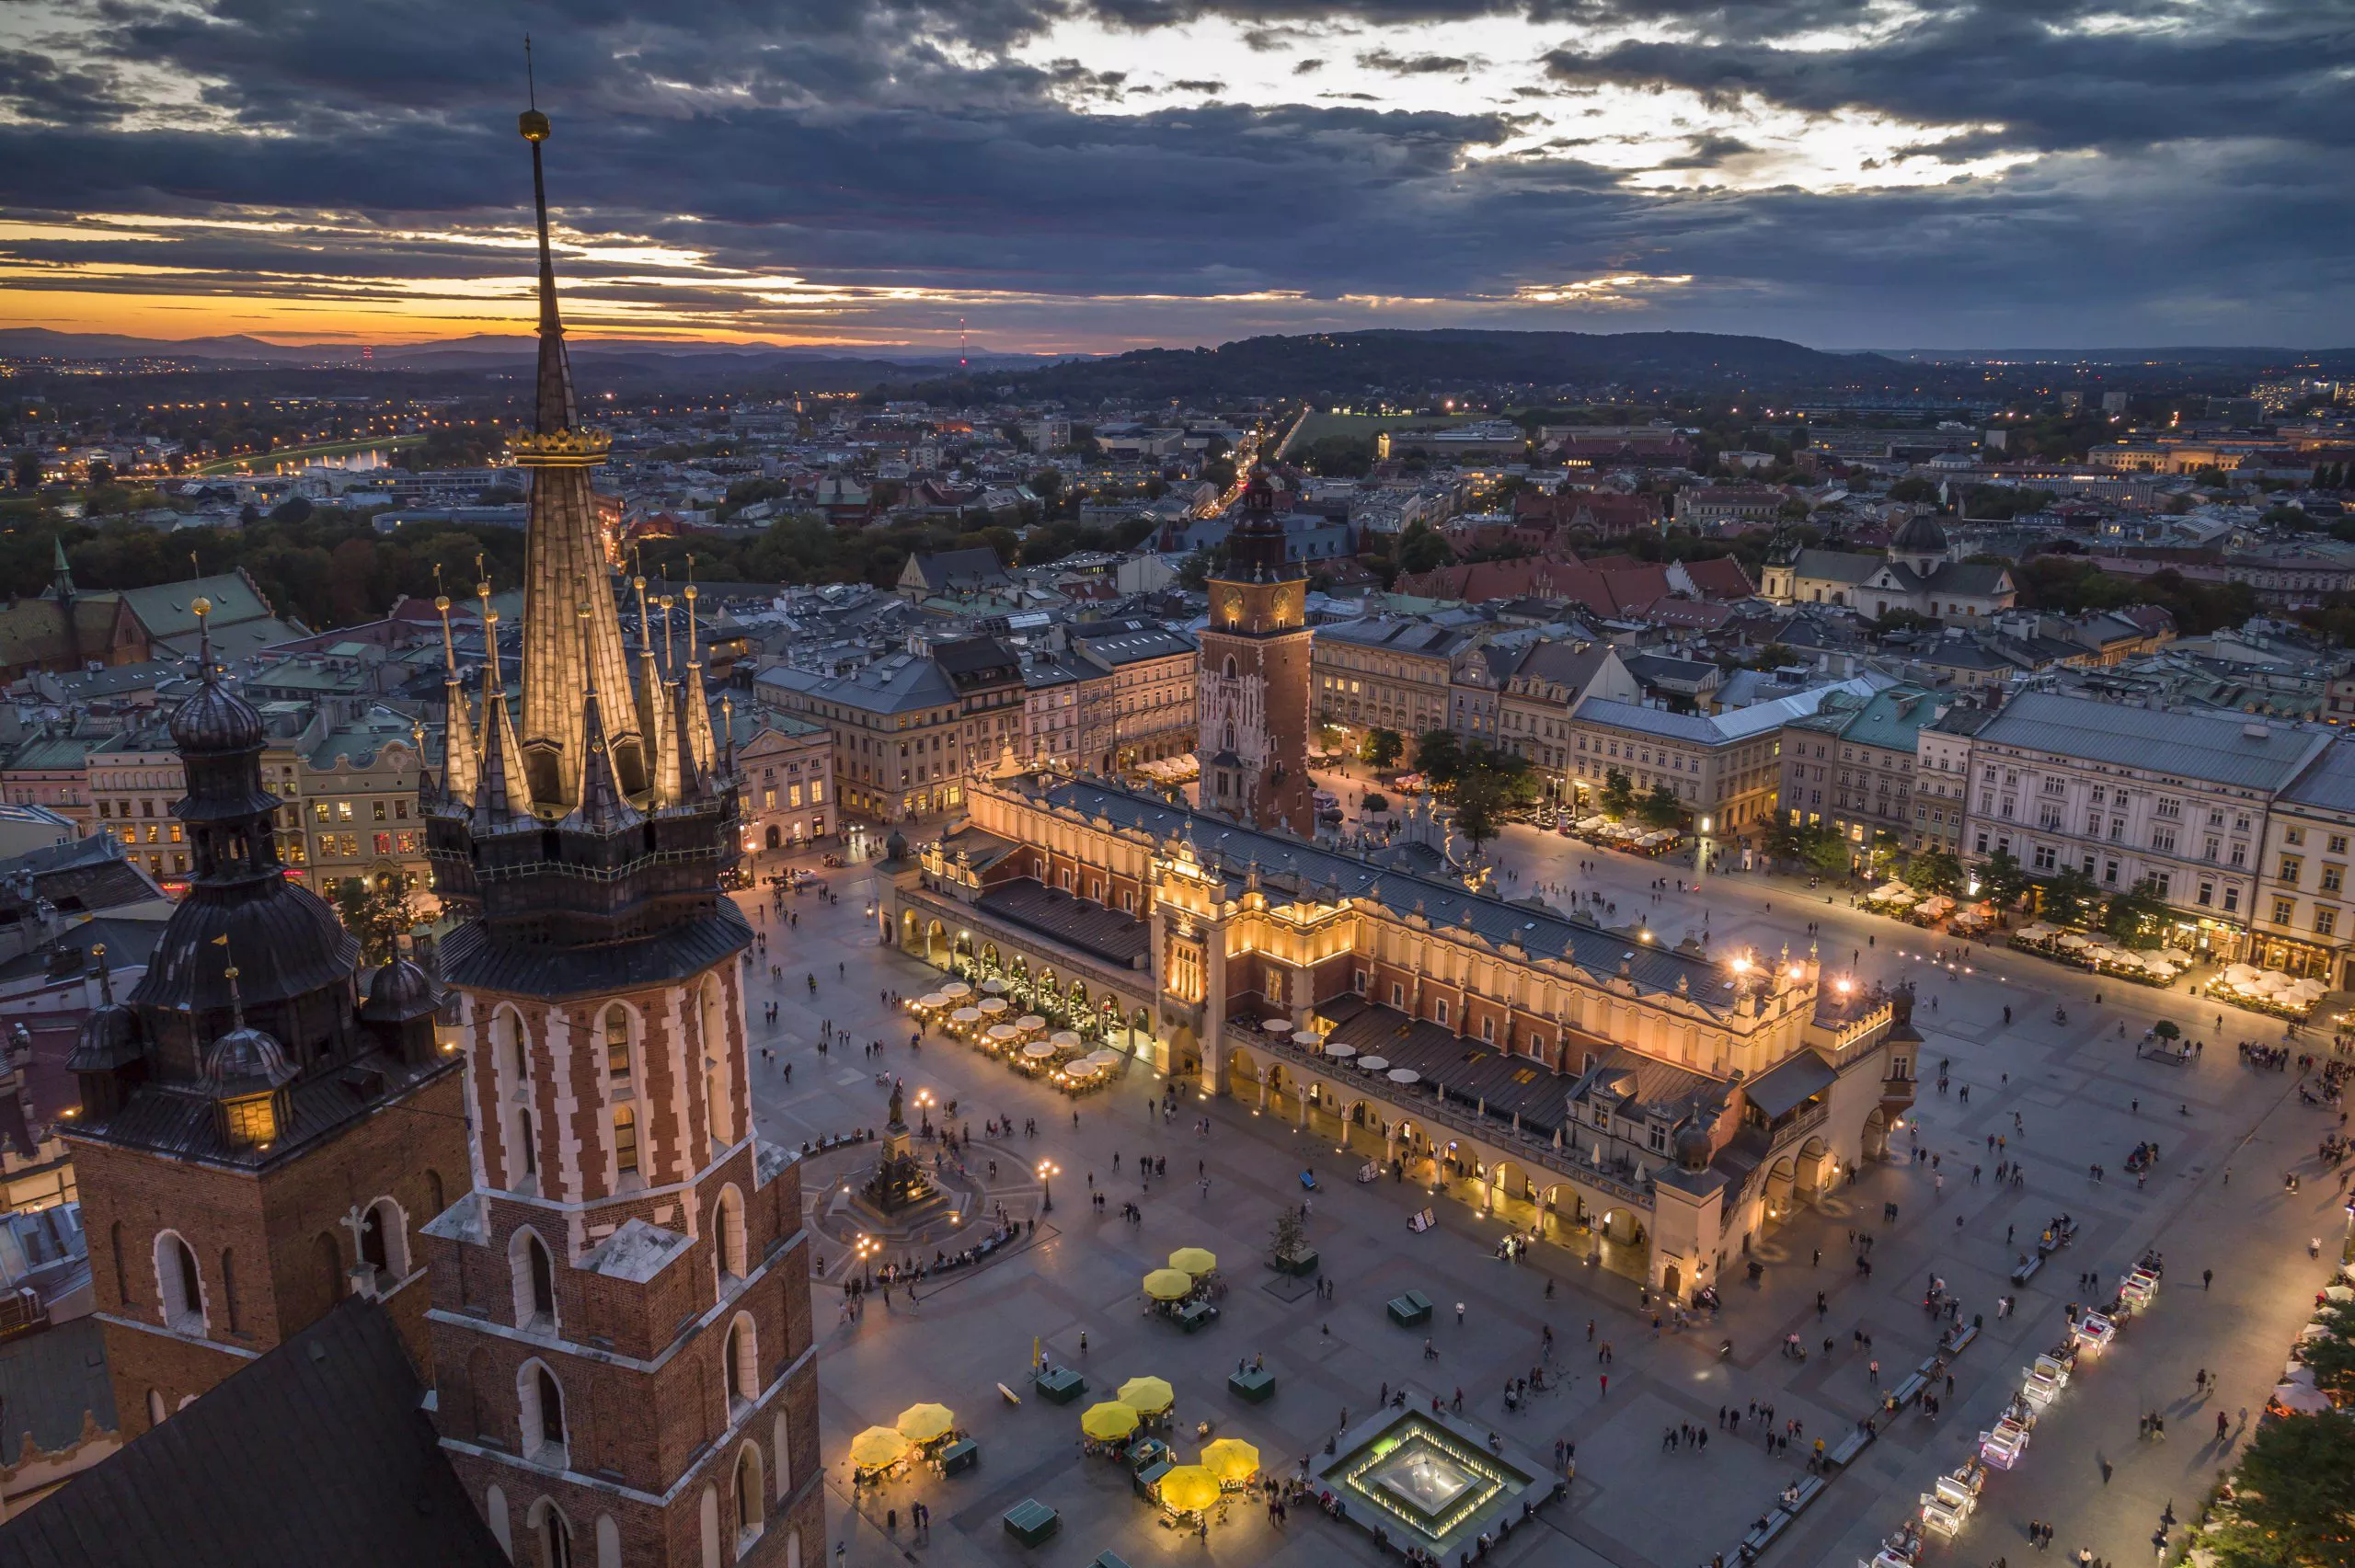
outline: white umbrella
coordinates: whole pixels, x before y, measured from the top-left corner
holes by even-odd
[[[962,1024],[971,1024],[979,1022],[982,1015],[980,1009],[974,1007],[967,1006],[957,1008],[951,1014],[952,1022]]]
[[[1356,1056],[1357,1052],[1355,1047],[1346,1044],[1328,1044],[1325,1046],[1324,1053],[1327,1057],[1343,1060],[1347,1060]]]
[[[950,982],[942,987],[940,994],[951,1000],[962,998],[971,994],[971,987],[962,980]]]
[[[2065,949],[2074,951],[2085,949],[2088,944],[2085,937],[2073,933],[2062,934],[2058,940],[2059,944]]]
[[[1044,1029],[1047,1021],[1041,1016],[1033,1014],[1025,1014],[1017,1021],[1017,1027],[1025,1033],[1037,1032]]]
[[[1419,1074],[1412,1069],[1391,1069],[1387,1074],[1388,1082],[1403,1085],[1409,1085],[1419,1082]]]
[[[987,1033],[992,1040],[1004,1042],[1012,1040],[1017,1037],[1019,1031],[1015,1025],[1002,1023],[991,1025]]]
[[[2327,1397],[2315,1390],[2296,1384],[2285,1383],[2277,1386],[2273,1392],[2273,1402],[2294,1413],[2325,1414],[2333,1408]]]
[[[1271,1017],[1263,1019],[1261,1026],[1263,1031],[1272,1034],[1289,1034],[1292,1032],[1292,1024],[1289,1019],[1282,1017]]]
[[[919,1000],[919,1005],[926,1009],[936,1009],[946,1006],[950,999],[944,992],[933,992],[925,995]]]
[[[1022,1055],[1027,1059],[1037,1060],[1044,1060],[1052,1058],[1056,1053],[1056,1048],[1051,1042],[1042,1041],[1035,1041],[1022,1047]]]
[[[992,996],[984,999],[978,1004],[982,1013],[994,1015],[1005,1013],[1008,1009],[1008,1004],[1002,998]]]
[[[994,996],[1002,993],[1007,989],[1006,984],[1002,979],[991,978],[982,982],[981,989],[983,992]]]
[[[1076,1049],[1082,1043],[1081,1037],[1076,1032],[1069,1030],[1060,1030],[1051,1035],[1050,1043],[1055,1047],[1062,1049]]]
[[[1322,1041],[1323,1036],[1315,1032],[1308,1030],[1299,1030],[1292,1035],[1292,1043],[1303,1047],[1313,1048]]]
[[[1384,1058],[1375,1056],[1370,1056],[1360,1059],[1358,1065],[1366,1071],[1378,1073],[1386,1070],[1389,1065]]]
[[[1085,1060],[1097,1068],[1108,1068],[1118,1065],[1125,1059],[1123,1053],[1110,1048],[1101,1048],[1088,1054]]]

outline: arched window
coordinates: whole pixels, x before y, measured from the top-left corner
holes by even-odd
[[[551,1500],[543,1497],[534,1505],[530,1528],[539,1553],[538,1568],[572,1568],[572,1548],[569,1523]]]
[[[517,1230],[510,1242],[511,1266],[513,1274],[515,1320],[519,1327],[554,1330],[557,1321],[552,1255],[537,1235],[527,1228]]]
[[[780,1408],[775,1414],[773,1425],[774,1476],[774,1497],[780,1502],[784,1500],[791,1486],[792,1459],[788,1422],[787,1413]]]
[[[1238,669],[1236,660],[1231,653],[1224,659],[1222,671],[1224,679],[1231,681],[1237,678]]]
[[[195,1253],[175,1231],[159,1232],[155,1242],[155,1261],[162,1321],[167,1327],[183,1333],[202,1334],[206,1329],[203,1293]]]
[[[567,1433],[563,1392],[553,1373],[545,1363],[535,1358],[525,1362],[516,1372],[521,1447],[525,1459],[561,1468],[567,1464]]]
[[[756,1443],[747,1442],[740,1452],[734,1473],[738,1555],[741,1555],[762,1534],[765,1526],[761,1454]]]
[[[167,1419],[167,1412],[166,1402],[161,1391],[151,1388],[147,1392],[145,1402],[151,1427],[159,1425]]]
[[[516,1114],[515,1121],[517,1144],[521,1158],[521,1175],[523,1182],[534,1182],[536,1176],[536,1139],[533,1115],[528,1108],[520,1108]]]
[[[633,1105],[621,1104],[614,1107],[612,1114],[613,1139],[617,1176],[636,1176],[639,1171],[639,1156],[637,1124]]]
[[[606,1011],[603,1022],[606,1070],[609,1093],[629,1090],[634,1081],[630,1018],[627,1010],[616,1003]]]
[[[719,1528],[719,1500],[716,1484],[706,1482],[699,1499],[699,1516],[701,1545],[702,1568],[721,1568]]]
[[[437,1171],[428,1169],[425,1173],[428,1200],[428,1219],[438,1217],[446,1207],[443,1181]]]
[[[622,1568],[620,1535],[617,1523],[610,1514],[599,1515],[595,1528],[598,1560],[598,1568]]]
[[[730,1324],[725,1344],[723,1375],[731,1419],[740,1407],[757,1400],[760,1385],[757,1351],[757,1327],[749,1313],[739,1313]]]
[[[513,1007],[502,1005],[494,1012],[489,1027],[495,1065],[508,1075],[511,1088],[523,1086],[529,1083],[529,1063],[521,1015]]]
[[[748,1247],[743,1200],[738,1188],[732,1183],[723,1187],[715,1205],[712,1228],[715,1263],[722,1284],[748,1276]]]

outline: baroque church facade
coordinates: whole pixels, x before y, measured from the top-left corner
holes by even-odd
[[[1778,531],[1762,564],[1760,597],[1783,605],[1826,604],[1852,609],[1878,620],[1899,608],[1943,622],[1967,624],[1985,620],[2015,606],[2017,593],[2007,568],[1998,564],[1956,561],[1946,532],[1934,518],[1923,513],[1907,520],[1881,555],[1804,546],[1787,531]]]

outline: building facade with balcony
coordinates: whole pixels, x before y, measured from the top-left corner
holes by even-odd
[[[1374,862],[1193,812],[1160,798],[1049,773],[1008,774],[972,784],[966,823],[899,863],[881,934],[913,956],[968,975],[1013,977],[1088,1030],[1174,1077],[1243,1100],[1364,1154],[1391,1177],[1442,1187],[1681,1298],[1714,1285],[1753,1242],[1857,1161],[1885,1154],[1889,1131],[1911,1102],[1914,1047],[1901,999],[1873,992],[1809,956],[1671,952],[1580,921],[1468,892],[1407,853]]]
[[[2355,842],[2355,742],[2334,738],[2275,798],[2267,821],[2256,910],[2252,921],[2250,962],[2298,977],[2318,976],[2338,990],[2355,986],[2355,900],[2349,898],[2350,842]]]
[[[1942,700],[1919,687],[1901,686],[1869,695],[1839,692],[1827,695],[1814,714],[1792,721],[1783,729],[1778,808],[1786,826],[1830,827],[1849,845],[1852,864],[1867,862],[1877,839],[1885,834],[1896,844],[1904,844],[1913,826],[1913,810],[1918,773],[1920,731],[1946,712]]]

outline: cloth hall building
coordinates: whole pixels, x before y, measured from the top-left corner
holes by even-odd
[[[1037,772],[974,781],[962,823],[899,861],[881,934],[916,956],[964,975],[1003,978],[1026,1006],[1051,1001],[1061,1017],[1179,1080],[1230,1095],[1379,1161],[1387,1178],[1442,1187],[1683,1299],[1713,1286],[1763,1232],[1886,1146],[1889,1131],[1912,1102],[1915,1048],[1908,997],[1872,992],[1808,956],[1663,949],[1643,936],[1466,890],[1428,850],[1353,855],[1094,782]]]

